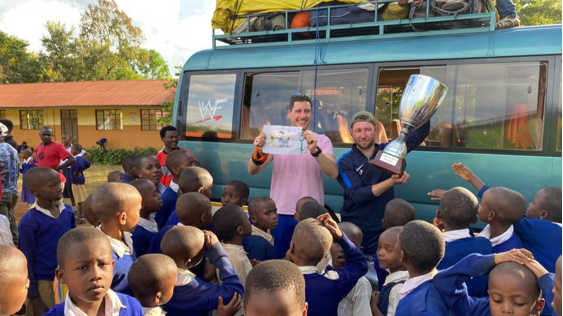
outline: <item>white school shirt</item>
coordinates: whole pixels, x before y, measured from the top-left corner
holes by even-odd
[[[7,217],[3,215],[0,214],[0,245],[5,245],[13,247],[15,247],[15,245],[13,242],[13,238],[10,227],[10,223]]]
[[[432,280],[433,277],[437,272],[436,268],[432,271],[424,275],[412,278],[410,278],[404,283],[402,288],[400,289],[398,293],[400,294],[402,300],[405,297],[423,283],[427,281]]]
[[[354,287],[347,295],[343,300],[341,300],[338,306],[338,316],[358,316],[371,315],[371,311],[370,302],[372,291],[371,283],[369,281],[366,277],[361,277],[358,281]]]
[[[396,312],[396,309],[401,298],[402,298],[399,292],[402,288],[404,284],[396,284],[392,289],[389,295],[387,314],[387,316],[394,316]],[[404,281],[408,280],[409,276],[408,271],[398,271],[388,275],[384,284],[384,286],[390,283]]]
[[[472,237],[470,233],[470,231],[467,227],[467,229],[463,229],[450,231],[444,232],[443,235],[445,242],[450,242],[458,240]]]
[[[479,236],[489,239],[493,247],[494,247],[505,242],[510,239],[513,235],[514,233],[514,228],[512,224],[503,234],[493,238],[491,238],[491,230],[490,225],[488,225],[480,232]]]
[[[116,295],[110,288],[104,297],[105,303],[105,311],[104,316],[118,316],[122,308],[128,308],[122,304],[117,294]],[[88,315],[81,310],[74,304],[70,298],[69,294],[68,292],[65,300],[64,313],[65,316],[86,316]]]

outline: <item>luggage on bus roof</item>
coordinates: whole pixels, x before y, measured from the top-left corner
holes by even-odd
[[[234,16],[239,16],[264,13],[306,9],[312,8],[327,2],[334,2],[334,0],[253,0],[217,0],[216,7],[212,20],[212,29],[220,29],[226,34],[231,33],[233,29],[245,21],[246,19],[242,18],[234,20]],[[343,4],[359,4],[367,0],[337,0]]]

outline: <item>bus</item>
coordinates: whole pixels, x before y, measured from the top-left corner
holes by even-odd
[[[271,180],[271,165],[258,175],[250,176],[247,171],[247,164],[253,151],[252,142],[265,125],[289,125],[286,114],[290,96],[298,92],[314,96],[313,116],[309,129],[331,138],[337,159],[350,150],[353,141],[348,128],[353,113],[364,110],[374,113],[383,126],[378,141],[390,141],[397,137],[399,124],[398,109],[402,91],[409,77],[414,74],[425,74],[445,83],[449,90],[446,98],[431,120],[431,132],[422,145],[407,155],[407,171],[411,176],[407,184],[395,188],[395,197],[405,199],[414,205],[419,219],[431,221],[439,205],[427,195],[432,190],[464,186],[476,193],[470,184],[455,176],[451,165],[461,161],[490,186],[505,186],[522,193],[528,202],[533,200],[536,192],[545,186],[562,186],[562,128],[561,71],[562,25],[550,25],[499,30],[486,26],[478,31],[465,31],[457,29],[365,36],[342,35],[332,40],[326,27],[314,40],[294,41],[291,29],[273,41],[240,41],[198,52],[186,61],[179,79],[173,114],[173,123],[182,136],[180,146],[190,150],[214,178],[213,200],[220,200],[223,185],[230,180],[242,180],[250,186],[252,196],[269,195]],[[343,189],[338,183],[324,175],[325,205],[338,213],[343,204]],[[224,34],[223,39],[233,38]]]

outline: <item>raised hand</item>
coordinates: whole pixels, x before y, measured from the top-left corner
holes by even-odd
[[[264,132],[261,132],[255,139],[253,144],[260,154],[264,153],[263,152],[262,149],[266,142],[266,136]]]
[[[324,223],[325,227],[330,231],[334,239],[338,240],[342,239],[343,235],[336,222],[331,218],[329,214],[323,214],[316,218]]]
[[[233,316],[240,310],[241,306],[242,298],[240,294],[235,292],[234,296],[231,300],[227,305],[223,305],[223,298],[221,297],[218,298],[218,303],[217,316]]]
[[[465,166],[460,162],[459,163],[455,163],[451,166],[454,171],[456,176],[457,176],[466,181],[470,181],[475,175],[474,174],[469,168]]]
[[[393,174],[391,178],[391,180],[393,183],[393,185],[399,185],[406,184],[410,176],[405,170],[402,174]]]
[[[204,244],[208,251],[209,250],[217,243],[219,242],[217,237],[213,232],[209,231],[203,231],[205,240],[204,243]]]
[[[440,201],[444,195],[444,194],[448,192],[447,190],[437,189],[436,189],[427,193],[427,195],[431,196],[431,200],[436,201]]]

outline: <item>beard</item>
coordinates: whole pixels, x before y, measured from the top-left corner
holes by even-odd
[[[366,146],[361,145],[360,142],[356,141],[356,146],[360,149],[369,149],[374,146],[375,140],[376,139],[371,139]]]

